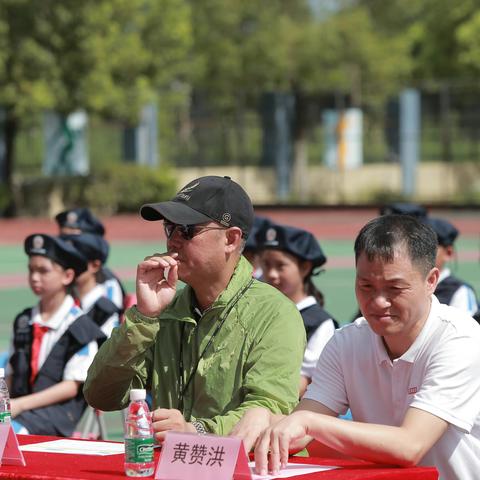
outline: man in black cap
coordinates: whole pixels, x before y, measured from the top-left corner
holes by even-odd
[[[251,202],[243,188],[228,177],[207,176],[196,179],[181,189],[171,201],[144,205],[140,212],[143,218],[151,221],[162,220],[167,240],[167,253],[154,253],[138,265],[136,283],[137,305],[126,311],[124,322],[103,345],[90,369],[84,392],[89,404],[102,410],[120,409],[126,407],[130,388],[147,388],[151,390],[153,406],[153,424],[157,440],[162,441],[167,430],[229,434],[247,409],[253,406],[262,406],[274,413],[288,412],[298,401],[298,376],[305,345],[305,333],[300,315],[294,304],[272,287],[252,278],[252,266],[241,254],[253,223],[254,214]],[[244,429],[236,429],[234,433],[244,439],[246,448],[250,448],[259,432],[257,425],[244,425]],[[187,286],[177,292],[177,280],[183,281]]]
[[[459,234],[459,232],[456,227],[445,219],[431,217],[427,217],[424,221],[434,230],[437,236],[438,242],[436,261],[436,266],[440,272],[439,280],[434,293],[440,302],[449,305],[454,306],[463,310],[473,316],[477,312],[478,304],[474,289],[467,283],[453,275],[447,265],[455,256],[455,252],[454,243]]]
[[[23,310],[15,319],[7,372],[11,401],[12,424],[18,433],[70,436],[79,420],[86,406],[81,387],[86,377],[88,368],[97,351],[97,340],[105,335],[75,303],[69,291],[75,277],[82,274],[87,268],[86,261],[71,245],[59,238],[39,233],[25,238],[24,249],[29,258],[29,283],[33,293],[39,297],[39,305]]]

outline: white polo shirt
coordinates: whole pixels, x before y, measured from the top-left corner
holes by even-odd
[[[79,307],[75,306],[73,297],[67,295],[61,306],[53,316],[46,322],[42,320],[38,305],[32,308],[30,324],[36,323],[48,327],[48,331],[43,335],[40,347],[39,355],[38,368],[40,369],[54,346],[68,328],[78,317],[84,313]],[[96,341],[92,341],[87,345],[71,357],[64,369],[63,376],[63,380],[72,380],[82,382],[86,380],[88,369],[98,349]],[[11,368],[9,364],[7,367],[7,374],[11,374]],[[13,341],[11,343],[10,359],[13,352]]]
[[[310,338],[307,343],[301,368],[301,375],[310,378],[312,378],[319,357],[324,347],[335,331],[335,325],[332,319],[328,319],[321,323]],[[316,299],[312,296],[309,296],[295,304],[300,312],[305,309],[317,303]]]
[[[409,407],[413,407],[427,411],[445,420],[449,425],[446,432],[421,461],[420,465],[433,465],[439,470],[441,479],[471,480],[480,478],[480,326],[464,312],[453,307],[442,305],[432,295],[432,307],[424,327],[411,347],[399,358],[391,361],[385,349],[382,339],[371,330],[366,320],[362,317],[338,330],[322,352],[313,377],[304,397],[317,401],[334,411],[343,415],[350,407],[354,421],[400,426]]]
[[[87,293],[81,301],[81,306],[83,311],[89,312],[97,301],[102,297],[106,297],[108,298],[106,293],[105,284],[97,284],[91,291]],[[114,328],[119,325],[119,317],[117,313],[112,314],[100,327],[103,333],[108,337],[110,336],[113,329]]]

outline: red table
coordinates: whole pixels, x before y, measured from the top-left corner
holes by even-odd
[[[23,467],[4,465],[0,466],[0,479],[50,480],[55,479],[68,480],[101,480],[126,479],[123,469],[124,455],[96,456],[33,452],[23,452],[27,465]],[[438,480],[437,470],[432,467],[418,467],[408,468],[386,467],[356,460],[333,459],[312,457],[308,458],[294,457],[291,461],[299,463],[310,463],[322,465],[337,465],[343,468],[303,476],[289,477],[293,479],[316,480],[396,479],[409,480]],[[52,437],[28,435],[17,435],[20,445],[49,441],[57,439],[57,437]],[[156,450],[156,463],[160,452]]]

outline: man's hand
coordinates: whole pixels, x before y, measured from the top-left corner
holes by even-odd
[[[271,427],[265,430],[256,443],[255,452],[256,472],[261,475],[267,475],[269,470],[276,476],[281,468],[285,468],[288,462],[290,444],[307,436],[308,430],[308,420],[310,412],[303,410],[293,413]]]
[[[176,253],[170,254],[155,254],[146,258],[137,266],[136,284],[137,310],[145,316],[154,317],[158,316],[174,298],[178,279],[178,262]]]
[[[243,440],[243,442],[247,455],[255,445],[259,437],[266,429],[270,427],[272,417],[271,413],[268,409],[261,407],[255,407],[246,411],[243,416],[230,433],[229,435],[237,437]]]
[[[175,409],[164,409],[160,408],[152,411],[152,421],[155,439],[160,442],[164,442],[166,431],[189,432],[196,433],[196,428],[190,423],[186,422],[181,412]]]

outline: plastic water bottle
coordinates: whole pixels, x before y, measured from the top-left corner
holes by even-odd
[[[5,370],[2,368],[0,368],[0,423],[9,423],[11,418],[10,405],[10,398],[8,388],[5,379]]]
[[[152,475],[154,471],[153,450],[154,439],[152,423],[149,408],[145,400],[147,392],[143,389],[132,389],[130,392],[130,403],[125,421],[125,472],[127,476],[134,477],[143,477]]]

